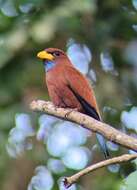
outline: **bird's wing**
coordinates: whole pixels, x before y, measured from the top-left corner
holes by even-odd
[[[98,120],[100,120],[101,119],[98,108],[95,97],[94,93],[89,82],[84,75],[77,70],[72,66],[70,66],[65,69],[65,77],[67,82],[68,87],[73,93],[77,99],[81,104],[84,110],[86,110],[87,114],[89,112],[89,108],[91,109],[92,107],[92,113],[93,113],[92,117]],[[91,110],[90,111],[91,113]]]
[[[91,116],[97,120],[100,120],[100,118],[95,108],[91,105],[80,95],[79,94],[79,93],[74,90],[70,84],[69,83],[68,87],[75,96],[80,103],[83,109],[86,114]]]
[[[100,121],[101,119],[97,105],[93,90],[92,89],[87,79],[78,71],[73,67],[67,67],[65,71],[65,76],[67,83],[67,85],[68,87],[75,96],[81,105],[83,109],[84,113],[94,118],[95,119]],[[107,148],[105,140],[103,136],[99,134],[97,134],[97,139],[101,148],[101,149],[104,154],[105,158],[108,158],[109,156],[109,152]]]

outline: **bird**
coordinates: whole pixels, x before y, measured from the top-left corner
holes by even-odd
[[[102,121],[101,117],[93,89],[89,81],[80,71],[76,69],[65,52],[64,51],[57,48],[47,48],[37,53],[37,57],[42,60],[43,60],[43,63],[45,71],[45,79],[48,90],[49,95],[51,100],[55,106],[63,108],[67,108],[76,109],[80,112],[85,114],[99,121]],[[99,143],[101,151],[103,152],[104,156],[106,159],[110,157],[110,154],[106,145],[106,141],[104,137],[100,134],[97,133],[96,135],[98,143]]]

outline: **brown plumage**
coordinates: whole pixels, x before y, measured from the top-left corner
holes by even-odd
[[[77,108],[79,111],[84,112],[84,110],[74,94],[70,88],[70,87],[82,97],[93,107],[97,110],[98,110],[94,94],[92,89],[90,85],[88,80],[77,70],[74,67],[71,63],[67,56],[64,53],[62,57],[61,56],[61,61],[57,62],[56,66],[46,73],[46,81],[50,97],[51,97],[51,99],[56,106],[61,107]]]
[[[66,108],[76,108],[81,112],[86,114],[98,120],[102,120],[101,119],[99,111],[94,94],[93,90],[89,82],[84,75],[77,70],[73,65],[66,54],[61,50],[54,48],[48,48],[41,52],[36,55],[40,58],[43,59],[46,72],[45,78],[48,89],[49,95],[52,101],[56,106]],[[98,134],[98,139],[105,155],[106,158],[109,154],[107,150],[105,142],[102,136]]]

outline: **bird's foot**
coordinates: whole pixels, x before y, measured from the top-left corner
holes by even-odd
[[[78,108],[73,108],[75,109],[71,109],[68,111],[67,112],[65,115],[65,118],[69,118],[68,117],[72,112],[77,111],[78,111]]]

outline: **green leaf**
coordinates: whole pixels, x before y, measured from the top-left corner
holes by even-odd
[[[136,190],[137,188],[137,169],[136,171],[131,173],[125,180],[125,190]]]

